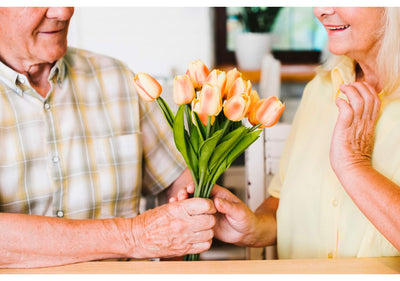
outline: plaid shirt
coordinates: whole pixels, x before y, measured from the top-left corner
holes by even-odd
[[[58,61],[52,69],[49,78],[51,89],[45,99],[30,86],[27,78],[0,63],[0,212],[20,213],[71,218],[91,218],[128,217],[137,215],[141,190],[154,194],[162,190],[173,182],[183,170],[184,166],[172,140],[172,133],[157,105],[140,102],[132,83],[133,75],[127,67],[115,59],[72,48],[69,48],[66,56]]]

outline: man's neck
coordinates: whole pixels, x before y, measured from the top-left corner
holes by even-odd
[[[50,89],[51,88],[50,84],[48,80],[49,75],[54,63],[37,63],[37,64],[30,62],[24,61],[17,59],[14,60],[6,59],[0,54],[0,60],[9,67],[19,73],[25,75],[28,79],[31,85],[41,96],[45,97]]]
[[[45,63],[47,64],[42,64],[32,65],[27,69],[26,73],[22,73],[27,76],[31,85],[42,97],[46,97],[47,94],[50,89],[51,86],[48,80],[49,75],[51,70],[53,66],[53,64]]]

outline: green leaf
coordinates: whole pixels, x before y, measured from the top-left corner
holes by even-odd
[[[195,127],[196,126],[192,126],[192,129],[190,133],[190,141],[193,148],[196,153],[196,156],[198,153],[200,144],[199,133],[197,129],[193,127]]]
[[[259,131],[255,131],[248,133],[243,137],[230,153],[228,154],[226,160],[227,158],[228,163],[231,163],[241,154],[255,141],[257,140],[262,130],[257,130]]]
[[[208,168],[209,163],[208,162],[219,140],[222,133],[222,130],[218,130],[220,131],[215,132],[212,136],[203,142],[199,149],[199,169],[200,173],[206,171]]]
[[[190,158],[189,157],[189,149],[187,145],[186,140],[185,134],[187,134],[184,124],[184,107],[185,106],[181,105],[178,110],[174,120],[173,132],[174,138],[175,143],[177,148],[180,152],[186,163],[189,168],[189,169],[193,170],[192,162]]]
[[[263,130],[257,130],[259,131],[255,131],[248,133],[240,139],[240,140],[228,154],[224,157],[221,157],[224,159],[217,164],[219,165],[215,165],[213,169],[210,174],[211,174],[211,182],[215,183],[224,171],[229,168],[233,161],[240,155],[255,141],[256,141],[262,131]]]
[[[222,142],[216,147],[214,152],[209,162],[209,170],[213,170],[215,166],[216,165],[223,160],[224,156],[225,156],[232,150],[233,150],[236,145],[241,139],[248,129],[244,127],[240,127],[226,135],[222,140]]]
[[[202,123],[197,113],[193,111],[192,111],[193,113],[195,124],[197,128],[199,131],[199,136],[201,137],[201,141],[205,141],[204,140],[206,137],[206,129],[204,125]]]
[[[159,106],[163,113],[165,118],[167,121],[170,127],[173,128],[174,124],[174,121],[175,117],[173,113],[169,107],[168,105],[163,98],[159,97],[156,100]]]

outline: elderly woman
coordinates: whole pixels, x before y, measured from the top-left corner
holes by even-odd
[[[277,243],[279,258],[315,258],[392,256],[400,254],[400,92],[400,8],[356,7],[352,8],[314,8],[314,14],[325,27],[329,38],[329,51],[337,56],[318,71],[317,76],[307,85],[281,160],[280,171],[274,178],[269,188],[270,197],[253,213],[242,202],[222,188],[216,187],[213,192],[215,205],[220,214],[214,236],[224,241],[245,246],[261,247]]]

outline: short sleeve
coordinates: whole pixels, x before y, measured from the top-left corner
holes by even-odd
[[[182,173],[186,166],[182,158],[175,145],[172,131],[165,119],[163,114],[156,102],[149,103],[140,99],[139,103],[140,109],[140,114],[143,149],[143,165],[142,169],[143,173],[143,194],[157,194],[169,186]]]
[[[296,139],[296,135],[302,120],[307,113],[308,107],[308,101],[311,97],[310,96],[310,92],[312,92],[312,86],[315,79],[307,84],[304,90],[302,98],[299,106],[296,112],[288,138],[286,141],[281,157],[278,171],[273,177],[268,187],[268,192],[272,197],[280,198],[280,191],[285,179],[286,173],[290,160],[290,156]]]

